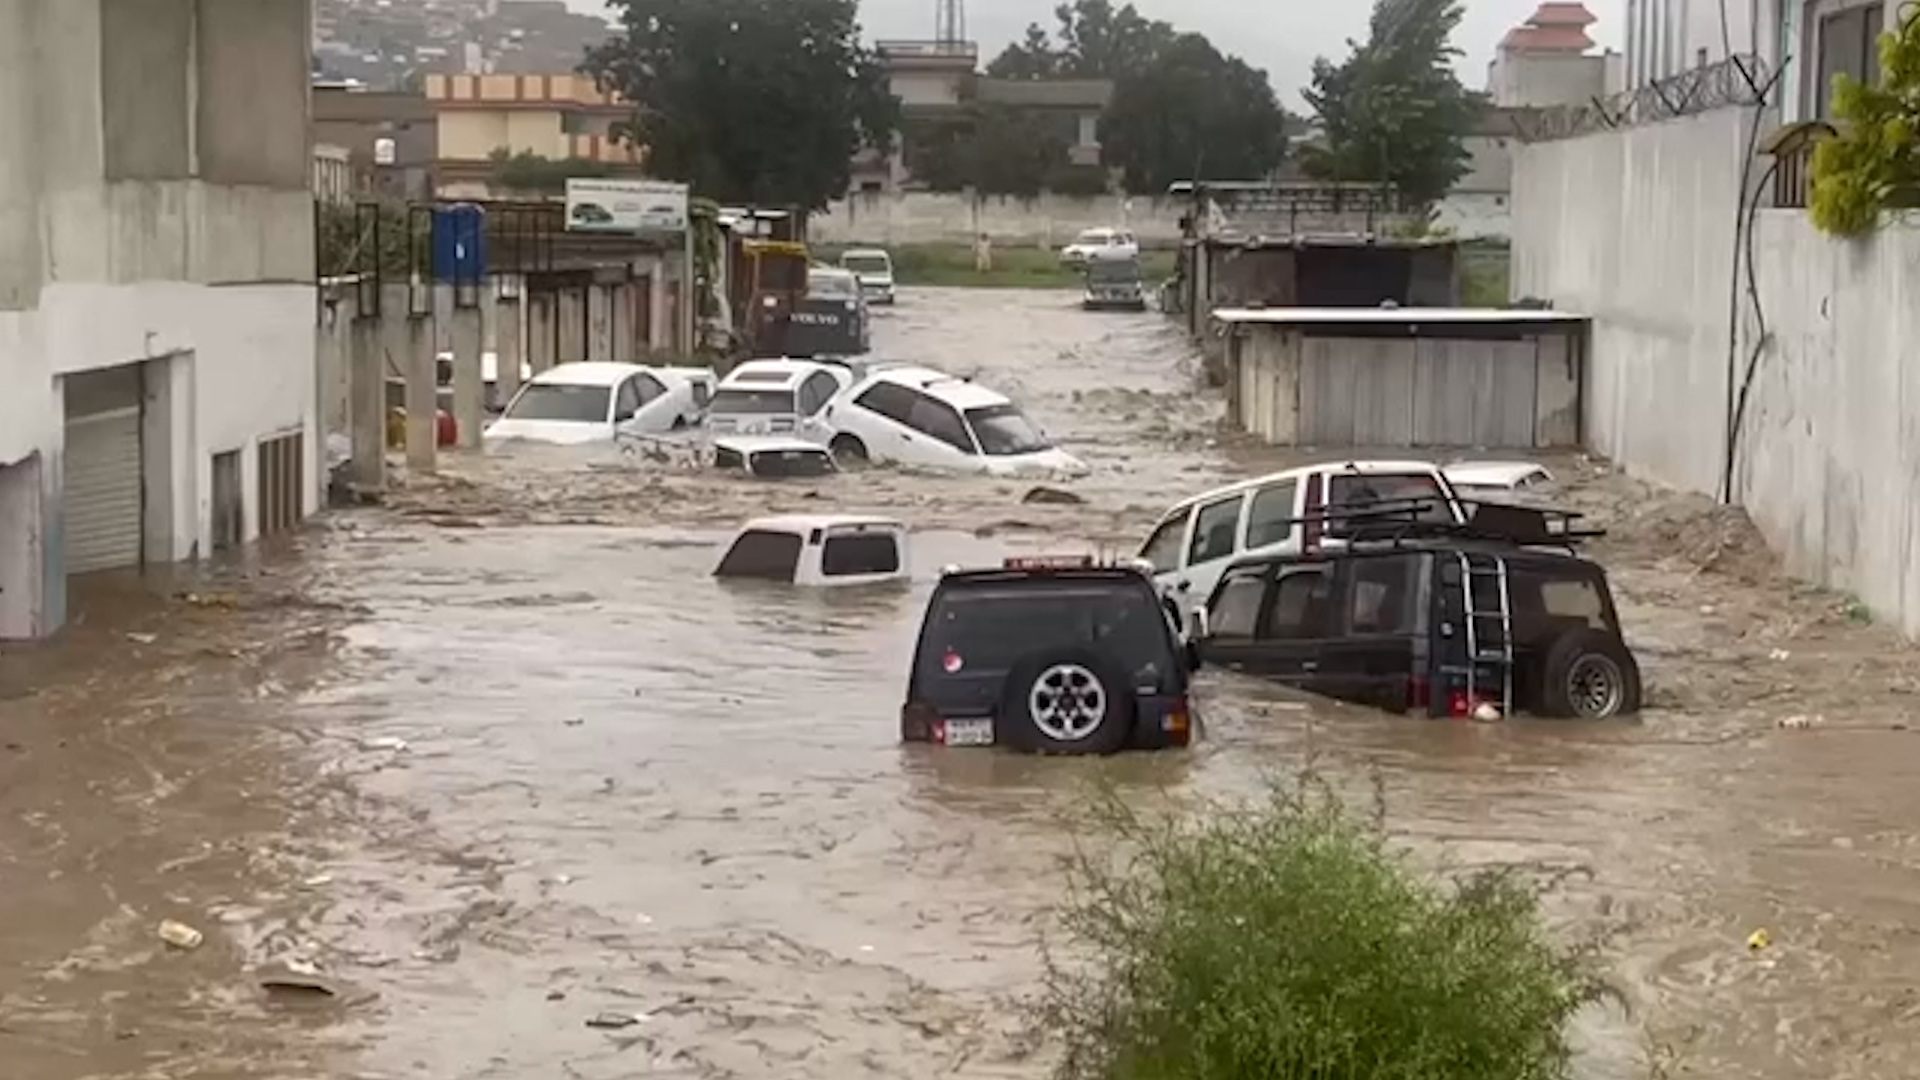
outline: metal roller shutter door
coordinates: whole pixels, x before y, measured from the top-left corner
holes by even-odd
[[[143,514],[140,421],[138,407],[72,419],[67,424],[62,504],[66,572],[77,573],[139,565],[143,555]]]

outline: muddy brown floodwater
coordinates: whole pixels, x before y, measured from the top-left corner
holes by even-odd
[[[0,1060],[34,1080],[122,1077],[1043,1077],[1049,1048],[1024,1028],[1071,838],[1061,826],[1082,782],[1101,777],[1150,799],[1254,794],[1267,777],[1308,763],[1359,790],[1380,785],[1393,828],[1435,865],[1527,864],[1555,881],[1546,906],[1559,933],[1594,943],[1627,1004],[1583,1017],[1581,1076],[1909,1077],[1919,1075],[1920,737],[1906,730],[1918,668],[1913,654],[1842,599],[1783,583],[1739,516],[1647,489],[1578,458],[1552,461],[1574,501],[1615,530],[1602,545],[1650,686],[1650,710],[1635,723],[1428,723],[1347,709],[1218,673],[1202,675],[1208,738],[1192,752],[1075,762],[897,746],[895,717],[918,611],[940,564],[1136,542],[1158,509],[1213,482],[1299,459],[1223,439],[1185,343],[1157,317],[1086,315],[1063,293],[924,290],[879,317],[879,352],[971,373],[1008,390],[1099,473],[1075,485],[1085,506],[1023,506],[1020,484],[886,472],[779,485],[717,479],[621,453],[509,451],[451,463],[380,510],[332,517],[293,546],[176,582],[85,581],[82,623],[64,644],[0,658]],[[894,512],[920,528],[910,589],[838,595],[721,586],[705,576],[728,527],[756,512],[833,508]],[[335,997],[266,993],[256,969],[287,960],[314,962],[337,982]],[[182,953],[154,936],[164,917],[200,927],[207,943]],[[601,1012],[639,1017],[625,1028],[587,1026]]]

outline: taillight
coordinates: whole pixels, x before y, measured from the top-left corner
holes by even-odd
[[[1173,741],[1183,741],[1190,735],[1191,725],[1190,705],[1186,696],[1182,695],[1174,699],[1169,706],[1162,720],[1163,731],[1170,736]]]

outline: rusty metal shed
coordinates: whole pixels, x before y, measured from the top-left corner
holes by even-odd
[[[1517,449],[1574,448],[1582,443],[1581,405],[1591,320],[1587,316],[1544,310],[1443,308],[1241,308],[1215,310],[1212,317],[1225,331],[1229,421],[1272,444],[1341,448],[1465,447]]]

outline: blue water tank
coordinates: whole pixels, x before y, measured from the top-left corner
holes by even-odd
[[[486,271],[484,209],[473,203],[459,203],[434,208],[431,222],[431,250],[432,276],[437,281],[478,282]]]

